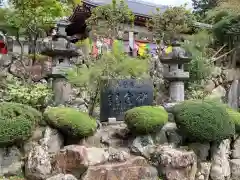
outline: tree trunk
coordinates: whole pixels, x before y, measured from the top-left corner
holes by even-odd
[[[25,72],[27,75],[28,76],[30,76],[27,68],[25,65],[24,61],[23,63],[24,50],[23,45],[20,40],[19,38],[20,38],[19,32],[17,32],[16,40],[19,45],[21,50],[20,57],[20,62],[22,66],[23,67]],[[20,78],[25,82],[26,82],[25,79],[24,74],[23,77]]]
[[[98,85],[97,87],[94,95],[91,99],[90,102],[89,112],[89,116],[92,116],[96,105],[98,94],[99,96],[99,91],[100,89]]]

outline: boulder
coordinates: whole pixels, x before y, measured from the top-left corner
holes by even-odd
[[[228,139],[221,141],[220,145],[216,143],[211,147],[212,149],[212,165],[210,174],[211,180],[224,180],[229,179],[231,174],[229,162],[230,146],[230,140]]]
[[[89,162],[88,164],[87,150],[84,146],[74,145],[68,145],[70,146],[66,146],[57,153],[54,158],[54,170],[57,172],[67,174],[71,174],[75,175],[75,177],[79,178],[86,170],[88,167]]]
[[[211,168],[211,162],[203,162],[199,163],[198,167],[198,171],[196,175],[195,180],[209,180],[209,176]]]
[[[144,158],[138,156],[128,160],[128,161],[122,163],[106,164],[102,165],[90,166],[85,174],[82,179],[83,180],[101,180],[105,179],[114,180],[159,180],[157,171],[155,167],[150,166]]]
[[[56,175],[46,179],[47,180],[77,180],[77,178],[70,174],[59,174],[57,175]]]
[[[231,155],[233,159],[240,159],[240,137],[236,138],[233,144],[232,154]]]
[[[69,173],[74,175],[78,178],[86,171],[89,166],[93,166],[101,164],[104,164],[108,162],[116,163],[119,162],[124,162],[131,157],[130,156],[127,152],[116,150],[118,149],[110,148],[95,148],[97,147],[86,148],[85,146],[75,145],[68,145],[70,146],[66,146],[57,153],[54,159],[55,165],[55,169],[57,172],[64,173]]]
[[[158,144],[162,144],[166,143],[170,144],[175,147],[179,146],[182,142],[182,137],[179,135],[177,125],[176,127],[176,123],[170,122],[168,123],[166,123],[158,133],[156,133],[154,140],[156,141],[154,142]]]
[[[30,152],[28,153],[27,160],[25,166],[25,174],[28,179],[35,180],[44,180],[48,177],[49,177],[52,171],[51,161],[51,157],[49,155],[45,146],[38,145],[37,143],[33,143]]]
[[[216,88],[212,90],[211,95],[208,97],[217,98],[222,98],[226,96],[226,91],[223,86],[220,85],[216,87]]]
[[[231,174],[231,180],[239,180],[240,178],[240,159],[232,159],[230,160]]]
[[[63,139],[62,135],[58,132],[58,130],[50,128],[51,127],[47,127],[45,130],[43,139],[41,139],[41,143],[39,144],[46,145],[47,147],[47,151],[50,153],[55,153],[59,151],[63,145]]]
[[[139,136],[134,139],[132,144],[130,148],[132,153],[136,155],[140,155],[146,157],[146,158],[150,157],[150,153],[153,146],[154,148],[154,143],[152,137],[150,135],[146,135],[144,136]]]
[[[104,125],[92,136],[87,138],[79,143],[79,144],[83,145],[87,147],[99,147],[97,148],[109,147],[111,144],[111,147],[119,149],[122,149],[126,151],[128,150],[128,147],[131,142],[131,138],[126,135],[128,135],[128,131],[127,126],[125,123],[117,123],[119,124]]]
[[[9,176],[9,175],[13,176],[14,175],[18,175],[22,173],[22,169],[23,165],[24,164],[22,160],[22,156],[18,148],[14,146],[13,147],[7,148],[1,148],[0,151],[0,174],[1,176],[5,175]]]
[[[205,91],[208,92],[212,92],[215,87],[215,83],[211,80],[208,80],[206,83],[205,87],[204,88]]]
[[[31,138],[30,137],[29,141],[35,141],[36,142],[43,138],[44,132],[46,128],[44,127],[37,127],[33,132]]]
[[[130,157],[130,154],[129,153],[125,151],[121,151],[113,148],[108,148],[109,157],[108,158],[108,162],[123,162],[127,161]]]
[[[165,177],[164,180],[194,180],[195,178],[196,173],[197,169],[197,159],[195,153],[192,151],[188,151],[180,149],[176,149],[170,146],[166,145],[159,145],[152,154],[151,157],[152,163],[153,161],[158,168],[158,169],[161,175]]]
[[[31,65],[31,61],[30,58],[24,58],[22,64],[19,57],[15,57],[16,59],[10,66],[10,70],[9,68],[10,73],[17,77],[25,77],[27,78],[30,74],[31,78],[35,81],[38,81],[42,79],[51,72],[51,65],[52,67],[51,59],[48,57],[44,57],[44,59],[38,62],[37,62],[33,65]],[[24,67],[23,65],[24,63]]]
[[[209,156],[210,150],[210,143],[193,143],[189,145],[189,148],[193,150],[197,156],[198,161],[206,161],[208,156]]]

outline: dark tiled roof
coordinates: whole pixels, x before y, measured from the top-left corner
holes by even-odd
[[[141,1],[133,0],[126,0],[126,4],[127,3],[129,8],[133,11],[134,14],[142,16],[149,16],[156,12],[156,8],[159,8],[161,12],[165,11],[168,7],[169,6],[156,4]],[[84,0],[85,3],[90,4],[94,6],[97,6],[109,4],[113,1],[111,0]]]

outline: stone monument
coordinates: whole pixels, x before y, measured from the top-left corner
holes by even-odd
[[[66,22],[68,21],[59,21],[57,25],[57,31],[54,32],[52,36],[52,40],[47,41],[49,42],[44,42],[43,46],[41,49],[41,53],[48,56],[52,57],[52,69],[51,73],[48,77],[53,79],[52,84],[53,89],[54,93],[54,99],[55,105],[59,105],[61,104],[63,105],[69,102],[71,94],[71,90],[72,90],[71,86],[67,81],[65,77],[66,71],[70,69],[71,67],[71,58],[79,56],[78,50],[77,49],[74,45],[74,44],[70,42],[69,38],[66,35],[65,28],[68,23]]]
[[[163,53],[160,58],[161,63],[162,63],[169,66],[168,67],[164,69],[163,77],[170,82],[169,90],[170,100],[171,102],[175,102],[184,101],[184,80],[190,79],[189,78],[189,72],[185,72],[184,69],[184,64],[189,63],[191,60],[190,56],[184,49],[180,47],[180,43],[179,42],[175,42],[173,43],[172,44],[172,52],[170,53],[163,52]]]
[[[151,81],[144,81],[132,79],[127,79],[125,80],[107,80],[107,82],[105,86],[101,89],[100,100],[100,121],[108,121],[109,118],[116,118],[117,121],[122,121],[124,117],[124,114],[126,111],[135,107],[142,106],[152,105],[153,101],[153,85]]]

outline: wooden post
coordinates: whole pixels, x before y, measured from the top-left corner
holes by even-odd
[[[129,45],[132,50],[132,56],[135,57],[137,56],[137,51],[134,50],[135,41],[133,40],[135,39],[134,36],[134,32],[133,31],[129,31]]]

